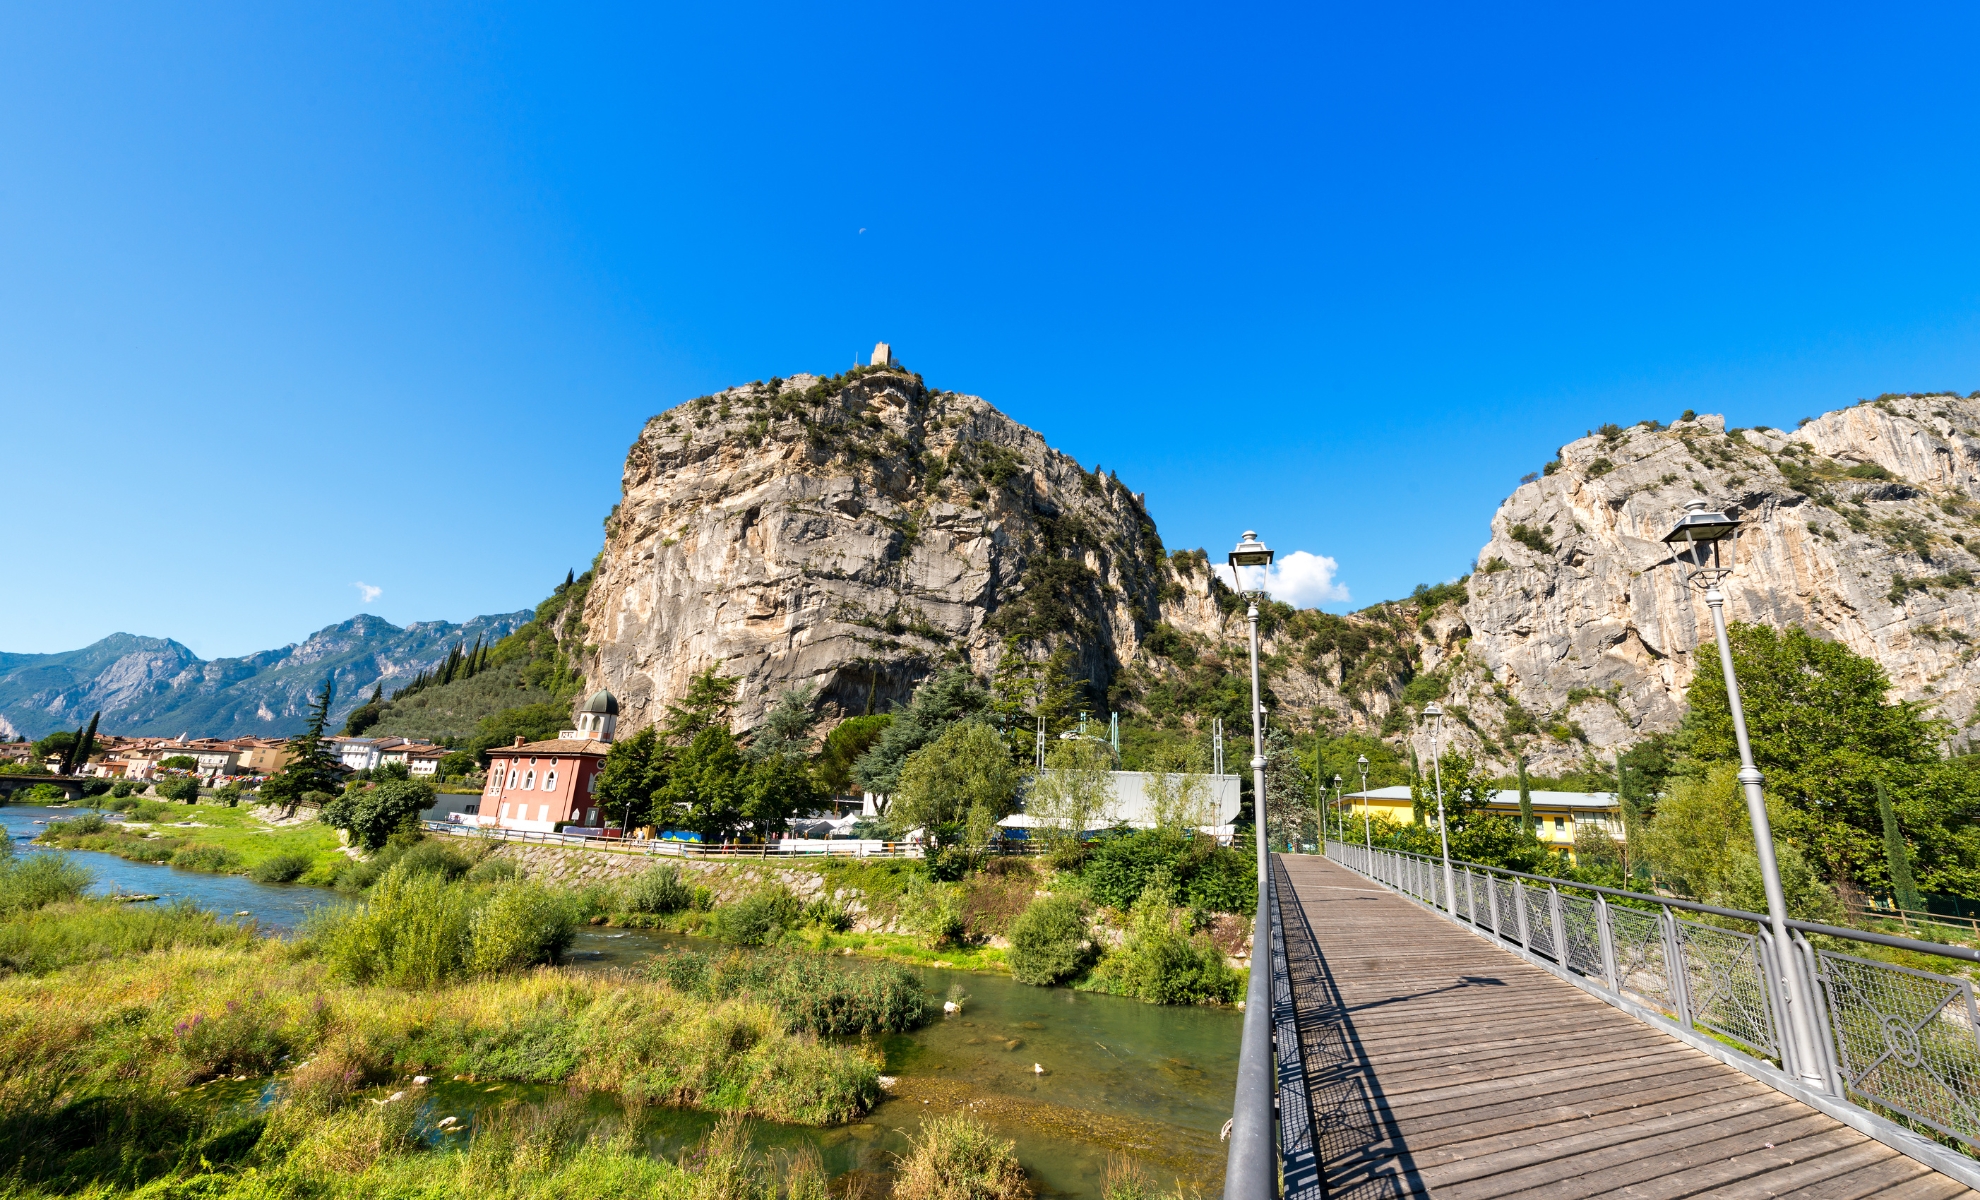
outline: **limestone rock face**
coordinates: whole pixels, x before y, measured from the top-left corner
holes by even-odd
[[[828,717],[884,710],[944,663],[964,663],[988,677],[1011,645],[1020,656],[1067,644],[1100,692],[1156,616],[1162,575],[1162,549],[1140,500],[1107,475],[1090,473],[979,398],[929,390],[912,373],[886,366],[826,379],[803,375],[702,397],[653,418],[633,446],[584,613],[590,686],[607,686],[621,699],[623,732],[649,725],[708,666],[738,677],[736,727],[751,728],[781,689],[812,683]]]
[[[1687,499],[1702,498],[1744,521],[1726,594],[1728,619],[1799,626],[1880,661],[1891,675],[1895,696],[1925,701],[1962,728],[1973,715],[1975,672],[1970,644],[1980,612],[1980,558],[1966,546],[1980,531],[1972,496],[1980,478],[1980,401],[1927,395],[1883,400],[1827,414],[1792,433],[1768,430],[1726,431],[1721,417],[1702,417],[1659,430],[1645,425],[1593,435],[1564,446],[1552,473],[1525,481],[1500,507],[1472,578],[1463,614],[1470,635],[1456,666],[1471,713],[1489,738],[1529,724],[1575,725],[1599,755],[1676,726],[1694,672],[1717,669],[1710,618],[1699,592],[1686,589],[1661,538],[1675,524]],[[1542,770],[1580,756],[1577,740],[1541,734],[1535,760]]]

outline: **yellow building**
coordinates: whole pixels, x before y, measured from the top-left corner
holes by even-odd
[[[1623,835],[1619,801],[1613,793],[1534,791],[1529,792],[1537,822],[1536,834],[1547,847],[1571,850],[1579,827],[1595,826],[1620,841]],[[1410,787],[1396,786],[1343,795],[1340,802],[1349,811],[1349,834],[1354,834],[1354,824],[1365,808],[1373,817],[1385,818],[1398,824],[1410,824],[1415,821]],[[1493,793],[1488,803],[1489,812],[1516,818],[1520,810],[1518,791],[1506,790]],[[1433,798],[1427,802],[1433,820],[1435,803]]]

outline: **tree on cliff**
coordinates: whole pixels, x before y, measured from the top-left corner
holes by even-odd
[[[1925,715],[1925,704],[1888,700],[1889,678],[1879,663],[1794,626],[1782,631],[1736,622],[1729,631],[1755,762],[1764,774],[1777,834],[1799,848],[1828,878],[1883,892],[1891,886],[1885,827],[1876,796],[1879,781],[1886,787],[1899,824],[1912,841],[1917,885],[1927,892],[1980,894],[1980,779],[1964,764],[1942,760],[1938,749],[1950,727]],[[1708,664],[1694,680],[1681,739],[1685,754],[1678,771],[1695,775],[1713,764],[1738,763],[1738,753],[1722,675]]]

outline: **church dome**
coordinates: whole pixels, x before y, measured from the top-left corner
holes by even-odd
[[[583,713],[589,713],[616,716],[619,712],[619,702],[608,690],[600,689],[589,697],[579,711]]]

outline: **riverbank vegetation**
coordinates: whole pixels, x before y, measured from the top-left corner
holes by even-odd
[[[132,799],[122,819],[107,819],[99,812],[80,811],[73,817],[51,822],[36,840],[50,847],[108,852],[132,861],[166,863],[188,869],[250,875],[266,882],[332,883],[350,861],[340,851],[336,831],[316,822],[275,825],[250,808],[201,803],[174,804]]]
[[[395,867],[360,908],[334,914],[293,942],[259,937],[251,923],[222,921],[188,906],[145,908],[82,896],[89,878],[59,854],[35,854],[0,865],[0,1169],[8,1195],[129,1190],[161,1176],[215,1175],[197,1194],[345,1194],[353,1178],[381,1171],[389,1178],[441,1180],[478,1169],[474,1162],[424,1149],[438,1130],[418,1130],[417,1104],[367,1094],[374,1087],[405,1090],[412,1075],[555,1085],[616,1095],[631,1110],[656,1103],[818,1126],[863,1114],[879,1098],[878,1053],[864,1044],[818,1035],[911,1028],[927,1011],[917,980],[896,972],[868,983],[855,963],[782,964],[757,970],[697,960],[641,975],[589,976],[538,967],[545,927],[568,929],[568,921],[530,916],[566,902],[525,882],[479,884]],[[607,1131],[558,1148],[539,1142],[549,1177],[570,1181],[595,1168],[665,1183],[673,1170],[706,1185],[707,1156],[681,1168],[649,1161],[627,1138]],[[383,919],[411,926],[419,943],[446,959],[459,939],[469,948],[450,973],[404,971],[405,955],[367,942]],[[270,1079],[272,1106],[215,1104],[201,1085],[238,1078]],[[484,1156],[555,1112],[493,1122],[474,1142]],[[739,1180],[771,1178],[731,1131],[723,1135]],[[475,930],[539,930],[485,947]],[[392,985],[379,981],[378,961],[399,968]],[[257,1192],[273,1176],[291,1186]]]

